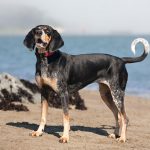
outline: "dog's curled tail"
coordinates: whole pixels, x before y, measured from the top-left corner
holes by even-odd
[[[124,57],[122,58],[125,63],[133,63],[143,61],[146,57],[150,51],[150,46],[147,40],[143,38],[138,38],[134,40],[131,45],[131,50],[135,55],[135,50],[137,49],[135,49],[137,44],[140,43],[142,43],[144,47],[144,51],[142,55],[138,57]]]

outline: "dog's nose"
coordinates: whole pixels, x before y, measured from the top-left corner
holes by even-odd
[[[37,43],[43,43],[41,39],[39,39],[38,38]]]
[[[38,30],[36,31],[36,35],[41,36],[42,35],[42,31]]]

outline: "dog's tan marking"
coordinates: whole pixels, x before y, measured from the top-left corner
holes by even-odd
[[[124,143],[126,140],[126,134],[127,126],[127,122],[128,122],[126,118],[126,114],[125,113],[121,114],[123,113],[120,114],[121,118],[121,134],[120,138],[117,139],[118,141]]]
[[[47,115],[48,109],[48,104],[47,100],[43,100],[42,102],[41,109],[41,119],[39,127],[37,131],[34,131],[29,135],[34,136],[41,136],[43,134],[44,128],[46,124]]]
[[[35,79],[37,83],[39,88],[41,88],[43,84],[45,84],[49,86],[55,91],[57,92],[58,90],[58,84],[57,83],[58,79],[55,77],[44,77],[36,76]]]
[[[43,77],[42,79],[43,83],[50,86],[53,90],[57,92],[58,90],[58,84],[57,83],[58,79],[55,77]]]
[[[42,100],[41,113],[41,124],[40,122],[41,125],[46,124],[46,120],[48,108],[48,104],[47,100]]]
[[[35,76],[35,79],[39,88],[42,88],[42,78],[39,76]]]
[[[51,36],[48,36],[43,30],[42,33],[41,37],[42,41],[47,42],[45,43],[49,43],[51,39]]]
[[[48,44],[50,42],[52,38],[51,39],[51,35],[50,38],[46,33],[44,39]]]
[[[65,143],[69,142],[69,132],[70,128],[69,121],[69,115],[67,115],[63,114],[63,119],[64,129],[63,134],[59,141],[61,143]]]

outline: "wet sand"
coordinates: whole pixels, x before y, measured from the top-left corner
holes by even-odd
[[[80,90],[81,96],[85,99],[85,103],[89,110],[84,111],[76,110],[70,110],[71,121],[70,122],[71,126],[70,137],[70,142],[66,144],[62,144],[58,142],[63,130],[62,125],[62,109],[49,108],[47,125],[43,136],[39,137],[33,137],[29,136],[30,131],[37,129],[40,119],[40,104],[27,104],[30,111],[28,112],[4,111],[0,111],[0,150],[104,150],[109,150],[107,149],[116,150],[149,150],[150,148],[150,99],[146,99],[133,96],[126,96],[125,101],[126,111],[129,118],[130,122],[127,133],[127,143],[118,143],[116,140],[108,138],[108,134],[113,132],[114,130],[115,121],[111,111],[108,108],[101,99],[98,92],[92,91],[82,90],[81,92]]]

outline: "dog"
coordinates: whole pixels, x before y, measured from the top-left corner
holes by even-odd
[[[62,106],[63,112],[63,125],[64,127],[63,134],[59,141],[62,143],[67,143],[69,140],[69,133],[70,127],[69,123],[68,100],[68,94],[73,93],[81,89],[87,85],[94,82],[98,83],[100,87],[99,89],[101,97],[105,103],[113,113],[116,121],[116,127],[114,133],[110,134],[109,137],[114,138],[121,142],[126,142],[126,133],[128,121],[128,118],[125,111],[124,100],[125,90],[128,78],[128,74],[125,65],[129,63],[134,63],[142,61],[145,59],[149,52],[149,43],[145,39],[141,38],[136,39],[132,42],[131,49],[135,54],[135,47],[138,43],[142,43],[144,47],[144,51],[142,55],[138,57],[125,57],[121,58],[114,56],[106,54],[92,54],[70,55],[65,53],[58,50],[65,44],[60,34],[55,30],[51,27],[47,25],[38,25],[30,31],[26,36],[24,40],[24,44],[28,49],[35,50],[35,54],[37,58],[36,66],[36,70],[35,77],[37,84],[41,90],[41,97],[42,109],[41,120],[38,130],[32,132],[30,136],[41,136],[44,130],[46,122],[48,105],[48,101],[49,87],[55,92],[59,95]]]

